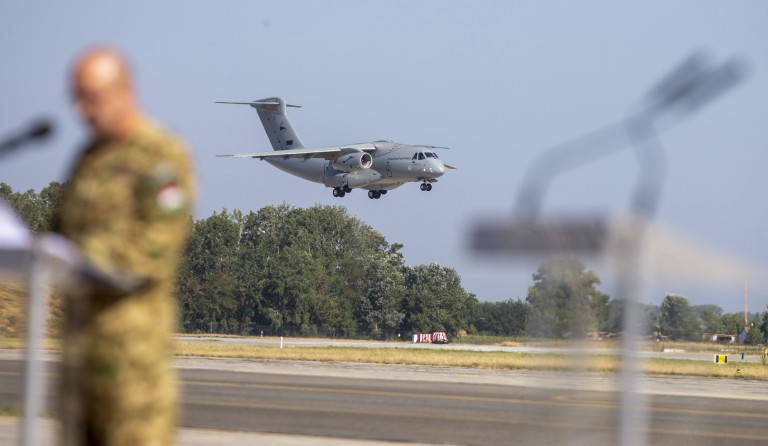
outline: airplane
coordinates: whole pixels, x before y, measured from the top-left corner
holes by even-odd
[[[444,174],[446,168],[456,169],[442,162],[435,152],[436,146],[399,144],[391,141],[378,141],[320,148],[306,148],[286,116],[286,107],[300,108],[300,106],[288,104],[281,98],[272,97],[249,102],[216,102],[226,104],[249,105],[256,110],[273,148],[273,152],[259,152],[236,154],[216,155],[220,157],[246,157],[264,160],[281,170],[309,181],[320,183],[332,188],[333,197],[343,197],[356,188],[367,190],[369,199],[378,199],[389,191],[409,182],[420,182],[421,191],[430,191],[437,178]]]

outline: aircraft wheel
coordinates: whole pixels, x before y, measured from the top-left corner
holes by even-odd
[[[426,185],[427,184],[423,183],[420,185],[420,189],[423,191],[427,190],[426,189]]]
[[[344,188],[344,192],[346,193],[350,193],[352,190],[349,186],[345,186]]]
[[[374,195],[375,200],[376,199],[380,199],[381,197],[381,193],[378,191],[376,191]]]
[[[382,190],[379,192],[383,195],[384,195],[389,191],[385,190]]]
[[[334,188],[332,192],[333,196],[335,197],[339,197],[340,191],[338,188]]]
[[[430,184],[426,184],[426,189],[427,191],[431,191],[432,189],[432,185]]]
[[[371,190],[369,191],[368,192],[368,196],[370,199],[374,199],[375,197],[375,191]]]
[[[342,190],[340,191],[338,196],[340,197],[344,197],[346,193],[344,190]]]

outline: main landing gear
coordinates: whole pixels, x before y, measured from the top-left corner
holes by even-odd
[[[332,193],[334,197],[343,197],[348,193],[352,191],[352,189],[347,186],[343,186],[345,187],[337,187],[333,189]]]
[[[423,191],[431,191],[432,189],[432,185],[429,183],[428,183],[425,182],[420,185],[420,189]]]
[[[368,197],[371,199],[378,199],[383,195],[387,193],[387,190],[369,190],[368,193]]]

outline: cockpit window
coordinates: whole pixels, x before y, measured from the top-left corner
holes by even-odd
[[[418,155],[418,159],[420,160],[424,160],[425,158],[424,154],[423,152],[419,152]]]
[[[436,155],[434,153],[430,152],[426,152],[425,154],[427,158],[436,158]]]
[[[414,161],[418,159],[418,153],[415,153],[412,158],[413,161],[414,159]]]

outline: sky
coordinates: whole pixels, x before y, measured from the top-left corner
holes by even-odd
[[[0,179],[17,191],[40,190],[51,181],[64,181],[86,134],[70,107],[69,78],[72,61],[83,50],[98,43],[117,46],[130,56],[141,103],[148,113],[187,142],[196,162],[200,185],[196,218],[204,218],[221,209],[249,211],[284,202],[294,206],[340,205],[384,235],[389,243],[402,243],[407,264],[437,263],[456,269],[465,288],[484,302],[524,298],[541,258],[478,255],[469,249],[469,234],[477,221],[510,220],[522,179],[537,156],[556,145],[628,116],[657,81],[693,52],[702,50],[717,64],[735,57],[748,68],[745,82],[660,135],[665,157],[661,194],[651,234],[663,234],[667,263],[645,260],[635,292],[639,300],[659,304],[667,291],[686,296],[692,304],[717,304],[727,312],[743,311],[744,281],[749,285],[750,311],[763,311],[768,300],[768,208],[762,196],[768,188],[768,26],[768,3],[761,1],[546,1],[369,1],[134,1],[117,5],[94,1],[50,2],[4,2],[0,10],[0,138],[8,137],[42,115],[55,120],[57,133],[48,142],[0,160]],[[447,172],[429,193],[420,191],[417,183],[407,184],[374,201],[360,190],[335,199],[328,188],[293,177],[255,159],[215,158],[216,154],[269,150],[269,142],[253,109],[213,103],[217,101],[248,101],[277,95],[303,108],[287,110],[291,122],[308,148],[380,140],[451,147],[438,154],[458,170]],[[601,216],[609,219],[627,212],[639,170],[632,151],[619,150],[604,158],[568,171],[554,179],[541,206],[545,215]],[[618,281],[613,258],[584,261],[604,280],[599,289],[615,296]]]

